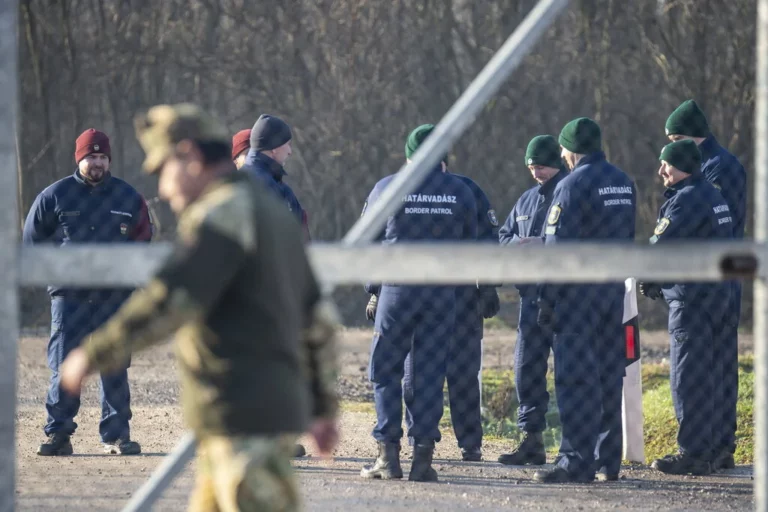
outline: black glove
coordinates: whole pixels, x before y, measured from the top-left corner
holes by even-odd
[[[496,288],[491,286],[483,286],[478,289],[479,293],[479,300],[481,311],[483,318],[488,319],[497,315],[500,309],[500,300]]]
[[[367,304],[366,309],[366,318],[370,321],[375,321],[375,318],[377,307],[378,298],[377,295],[371,295],[370,299]]]
[[[548,335],[552,333],[554,328],[554,308],[552,304],[547,301],[539,299],[538,302],[538,308],[537,323],[543,332],[543,333]]]
[[[655,283],[639,283],[639,290],[641,294],[653,300],[663,297],[661,285]]]

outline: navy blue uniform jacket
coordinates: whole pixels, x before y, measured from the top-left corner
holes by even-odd
[[[735,224],[729,205],[717,189],[701,175],[697,173],[669,188],[665,193],[667,200],[661,207],[657,224],[650,242],[654,244],[667,242],[673,240],[720,239],[727,240],[731,238]],[[727,303],[728,289],[725,283],[682,283],[661,285],[666,301],[677,300],[692,303],[708,302],[705,306],[710,310],[718,303]]]
[[[292,189],[283,181],[283,177],[287,174],[282,165],[273,159],[257,151],[250,149],[246,157],[246,161],[240,170],[247,173],[265,186],[285,201],[289,209],[301,224],[304,230],[306,239],[309,240],[308,219],[306,213]]]
[[[545,244],[549,245],[572,242],[616,242],[632,243],[635,234],[636,194],[635,185],[628,175],[607,161],[603,152],[597,152],[585,156],[579,161],[573,171],[557,184],[545,227]],[[569,298],[582,302],[584,298],[578,298],[578,285],[565,287],[554,284],[541,287],[542,298],[551,304],[563,297],[562,292],[566,289],[574,291],[576,295]]]
[[[537,237],[542,237],[547,214],[551,205],[555,189],[558,183],[568,175],[567,169],[563,168],[554,176],[542,185],[537,185],[523,193],[514,206],[498,234],[498,240],[501,245],[509,245],[522,238]],[[527,285],[515,285],[522,297],[530,297],[535,299],[537,285],[525,284]]]
[[[377,238],[385,244],[430,241],[443,241],[476,240],[478,231],[478,210],[472,190],[459,178],[449,173],[442,172],[441,167],[435,167],[414,192],[405,196],[401,199],[403,206],[396,214],[389,217],[385,227]],[[378,182],[370,193],[364,205],[362,215],[364,215],[368,206],[373,204],[396,175],[389,175]],[[365,289],[370,293],[378,293],[378,285],[367,284]]]
[[[718,189],[729,206],[733,223],[733,237],[740,240],[744,237],[746,222],[747,188],[747,178],[745,169],[736,158],[718,143],[714,136],[710,135],[699,145],[702,156],[702,164],[701,171],[704,177]]]
[[[50,243],[63,246],[73,243],[107,243],[150,242],[152,233],[148,209],[144,198],[128,183],[108,173],[100,184],[93,186],[85,182],[77,170],[75,173],[49,186],[38,195],[31,207],[23,227],[23,243],[28,244]],[[96,300],[116,299],[114,293],[126,297],[131,290],[116,292],[112,290],[93,291],[79,290],[75,293],[58,287],[49,287],[48,291],[53,296],[68,295],[74,298],[86,296]]]

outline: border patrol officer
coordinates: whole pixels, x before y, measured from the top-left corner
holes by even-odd
[[[665,129],[670,141],[692,139],[697,143],[702,156],[702,176],[719,190],[728,204],[733,222],[733,234],[735,239],[743,239],[746,225],[747,183],[746,171],[737,158],[722,147],[711,132],[706,117],[694,100],[686,100],[668,118]],[[723,362],[724,372],[722,383],[716,387],[715,415],[717,419],[712,427],[716,445],[712,470],[735,468],[733,455],[736,447],[738,384],[738,328],[741,312],[742,285],[740,281],[733,281],[730,306],[724,329],[715,335],[715,360]]]
[[[372,466],[365,466],[360,473],[365,478],[403,478],[399,457],[402,436],[402,402],[404,398],[408,415],[408,437],[414,439],[413,458],[409,481],[437,481],[437,473],[431,465],[435,443],[441,440],[439,424],[443,411],[443,385],[446,373],[446,362],[455,319],[455,286],[425,286],[382,283],[375,313],[375,323],[368,377],[373,384],[377,421],[372,433],[379,447],[378,458]],[[439,241],[477,240],[477,206],[472,192],[462,180],[444,171],[446,166],[441,161],[414,192],[402,198],[403,208],[389,219],[379,238],[385,245],[430,240]],[[406,158],[410,158],[431,131],[430,125],[421,125],[408,136],[405,149]],[[373,204],[396,175],[390,175],[379,181],[369,195],[363,208],[363,216],[367,207]],[[410,353],[411,378],[407,379],[405,393],[402,386],[405,370],[405,362]],[[379,285],[366,285],[368,293],[375,292]]]
[[[250,132],[250,148],[245,158],[245,164],[239,169],[248,173],[284,200],[290,210],[303,227],[306,242],[311,239],[308,225],[308,217],[292,189],[282,180],[286,174],[284,164],[292,154],[292,133],[290,127],[282,119],[263,113],[256,122]]]
[[[55,244],[63,246],[75,243],[147,243],[153,235],[147,202],[132,186],[110,173],[111,149],[108,136],[99,130],[87,129],[76,139],[75,158],[77,169],[74,174],[51,185],[37,196],[27,216],[23,230],[23,242],[27,244]],[[79,410],[81,400],[62,391],[60,384],[60,366],[66,356],[115,312],[131,293],[130,289],[97,290],[73,289],[51,286],[48,290],[51,300],[52,333],[48,346],[48,364],[52,373],[46,401],[47,421],[44,430],[49,440],[40,445],[37,454],[45,456],[72,455],[73,449],[70,438],[77,428],[74,419]],[[139,444],[130,439],[129,421],[132,417],[127,369],[131,362],[127,359],[124,366],[100,374],[100,396],[102,411],[99,433],[107,453],[130,455],[141,453]]]
[[[542,482],[588,482],[594,480],[596,473],[599,480],[616,480],[620,469],[622,440],[621,406],[624,368],[623,308],[624,283],[607,284],[543,285],[539,293],[538,325],[546,331],[554,331],[555,382],[558,406],[563,430],[559,460],[554,469],[536,471],[534,478]],[[636,191],[633,181],[622,171],[607,161],[602,149],[600,127],[590,118],[578,118],[565,125],[559,136],[563,159],[572,170],[556,187],[545,230],[545,245],[584,241],[631,243],[635,233]]]
[[[118,369],[132,353],[162,341],[174,333],[182,380],[183,414],[199,441],[197,486],[190,502],[190,511],[245,510],[298,511],[300,499],[289,460],[297,437],[309,427],[322,453],[329,454],[337,442],[336,417],[335,308],[323,298],[306,255],[300,229],[282,202],[235,168],[231,160],[230,137],[217,122],[192,104],[155,106],[136,120],[137,137],[146,153],[145,171],[159,174],[159,192],[179,217],[176,250],[144,289],[138,292],[80,348],[72,352],[62,368],[62,385],[76,393],[89,371]]]
[[[519,317],[515,350],[515,385],[519,404],[518,413],[518,426],[524,433],[523,441],[514,452],[500,455],[498,462],[507,465],[540,465],[546,463],[546,454],[542,433],[546,426],[545,416],[548,408],[549,398],[546,379],[549,355],[552,344],[552,334],[543,332],[538,325],[537,285],[516,285],[520,295]],[[525,163],[538,184],[525,192],[516,203],[499,232],[499,243],[503,245],[526,244],[533,240],[540,242],[544,233],[547,216],[557,184],[569,174],[560,157],[560,146],[554,136],[540,135],[533,138],[528,144],[525,157]]]
[[[643,283],[640,288],[641,293],[653,299],[663,296],[669,306],[670,362],[672,396],[679,427],[677,438],[679,452],[654,461],[652,467],[664,473],[704,475],[711,473],[711,462],[714,458],[716,446],[712,434],[719,417],[715,416],[716,389],[723,375],[722,362],[716,360],[716,350],[713,346],[714,333],[721,328],[728,310],[732,286],[728,283],[686,283],[665,284]],[[701,172],[701,153],[693,140],[682,140],[666,145],[661,153],[659,174],[668,188],[664,196],[668,199],[661,208],[657,225],[650,243],[656,244],[674,240],[730,239],[734,224],[730,207],[713,185],[704,178]]]
[[[487,285],[457,286],[456,291],[456,313],[455,326],[448,354],[446,377],[448,390],[452,424],[464,461],[482,461],[482,441],[481,386],[480,375],[482,360],[483,319],[489,319],[498,314],[500,307],[499,297],[495,286]],[[478,241],[482,243],[495,243],[497,239],[498,219],[487,196],[478,184],[468,177],[453,173],[449,173],[464,182],[472,191],[477,207],[477,215]]]

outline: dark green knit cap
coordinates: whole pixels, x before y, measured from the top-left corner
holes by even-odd
[[[686,100],[671,113],[666,122],[665,129],[667,135],[679,135],[695,137],[707,137],[710,133],[708,123],[705,115],[694,100]]]
[[[434,129],[434,124],[425,124],[418,127],[411,132],[406,141],[405,148],[405,155],[407,159],[410,159],[427,137]]]
[[[688,174],[692,174],[700,170],[702,157],[697,144],[693,140],[685,139],[668,144],[663,148],[659,159]]]
[[[560,145],[555,137],[548,135],[540,135],[533,138],[528,144],[525,156],[525,165],[539,165],[554,168],[561,168],[562,162],[560,152]]]
[[[571,121],[563,127],[559,137],[559,144],[564,148],[574,153],[581,154],[588,154],[598,152],[602,150],[601,135],[601,131],[599,125],[593,120],[586,117],[582,117]]]

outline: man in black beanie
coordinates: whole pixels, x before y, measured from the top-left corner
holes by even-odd
[[[714,342],[729,308],[729,300],[732,287],[729,282],[679,282],[675,283],[640,283],[640,293],[654,300],[663,297],[669,306],[670,357],[672,398],[679,427],[677,436],[678,452],[653,461],[652,467],[662,473],[705,475],[712,472],[712,463],[718,455],[719,439],[713,436],[721,418],[715,414],[722,383],[722,360],[717,360],[717,348]],[[681,140],[667,145],[661,153],[659,174],[667,188],[664,195],[667,200],[661,208],[651,244],[708,239],[730,239],[734,225],[732,213],[723,197],[701,174],[701,153],[693,140]]]
[[[721,192],[729,207],[733,221],[733,233],[735,240],[744,238],[746,221],[747,181],[745,169],[736,157],[721,146],[712,133],[704,113],[694,100],[690,99],[685,101],[670,114],[665,125],[665,133],[671,141],[690,139],[697,144],[701,154],[701,174]],[[715,456],[712,470],[735,468],[733,455],[735,451],[735,434],[737,429],[736,410],[738,390],[738,331],[741,309],[741,282],[732,280],[731,303],[723,330],[715,336],[715,359],[724,362],[723,382],[717,386],[722,388],[722,399],[715,403],[716,420],[713,427],[713,436],[715,440]]]
[[[303,227],[306,241],[309,241],[310,237],[307,222],[307,215],[293,191],[282,179],[286,174],[283,166],[292,154],[292,133],[290,127],[282,119],[266,114],[262,114],[251,129],[250,140],[250,149],[246,157],[246,161],[241,170],[247,172],[284,200]]]

